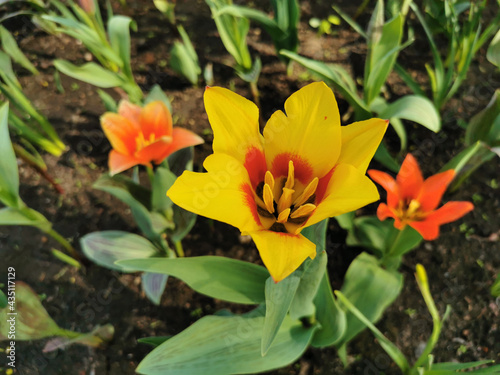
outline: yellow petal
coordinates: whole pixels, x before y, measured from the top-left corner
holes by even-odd
[[[167,193],[174,203],[187,210],[206,217],[233,225],[243,231],[254,231],[262,228],[247,173],[242,164],[231,156],[224,154],[212,154],[205,160],[204,165],[209,173],[197,173],[186,171],[179,177]]]
[[[341,141],[340,119],[337,104],[332,91],[322,81],[308,85],[291,95],[285,103],[285,109],[286,115],[280,111],[275,112],[269,120],[264,130],[265,150],[268,166],[275,178],[281,176],[276,171],[288,166],[289,160],[280,160],[280,163],[287,163],[282,167],[274,165],[276,156],[285,154],[291,157],[298,157],[302,162],[306,162],[311,170],[308,181],[304,181],[308,178],[300,178],[304,173],[299,162],[293,158],[296,176],[303,184],[307,184],[313,176],[321,177],[328,173],[336,163],[340,153]]]
[[[357,168],[362,172],[366,171],[370,162],[374,155],[384,135],[388,125],[388,121],[376,118],[358,122],[345,126],[341,126],[342,136],[342,146],[341,153],[338,160],[338,164],[343,163],[350,164]]]
[[[296,235],[284,233],[279,233],[265,230],[249,233],[253,239],[256,245],[262,259],[265,265],[276,283],[284,279],[299,267],[308,256],[313,259],[316,255],[316,246],[302,235]]]
[[[259,131],[259,111],[256,105],[250,101],[226,89],[218,87],[207,87],[204,96],[204,101],[207,114],[214,134],[213,149],[214,153],[220,152],[228,154],[232,156],[244,165],[248,150],[254,148],[262,151],[262,137]]]
[[[310,226],[326,218],[336,216],[344,213],[353,211],[379,199],[379,195],[376,186],[367,176],[351,165],[347,164],[340,164],[335,167],[334,172],[328,184],[322,201],[317,203],[316,209],[307,222],[305,226]]]

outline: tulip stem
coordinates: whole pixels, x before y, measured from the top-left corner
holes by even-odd
[[[397,246],[402,236],[403,232],[405,228],[401,228],[403,229],[400,229],[395,237],[393,235],[393,240],[391,245],[387,253],[388,256],[392,255],[397,248]]]
[[[392,235],[391,238],[392,239],[390,245],[385,249],[387,249],[384,253],[381,259],[381,263],[389,268],[394,269],[398,268],[401,260],[401,256],[398,256],[394,254],[397,251],[398,245],[403,235],[404,228],[397,230],[397,235]]]
[[[183,248],[181,241],[174,241],[174,244],[177,254],[178,257],[185,257],[184,251]]]
[[[79,255],[71,244],[61,235],[56,231],[53,229],[51,229],[45,232],[62,245],[70,256],[80,263],[81,259],[80,255]]]
[[[154,180],[154,172],[152,167],[151,166],[148,166],[146,167],[147,173],[152,187]]]

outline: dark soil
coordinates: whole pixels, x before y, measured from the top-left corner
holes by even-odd
[[[181,281],[170,278],[160,306],[152,305],[141,292],[139,275],[113,272],[92,264],[79,272],[55,259],[49,250],[59,245],[36,229],[28,227],[0,227],[0,281],[6,280],[6,267],[15,267],[18,281],[25,281],[39,294],[46,295],[44,305],[54,320],[63,328],[86,332],[98,325],[113,324],[116,331],[113,341],[99,350],[76,345],[50,354],[41,353],[47,340],[17,343],[18,374],[75,375],[130,375],[151,348],[136,341],[139,337],[175,335],[202,317],[226,307],[238,312],[242,307],[217,301],[194,292]],[[456,193],[445,196],[445,200],[466,200],[475,202],[475,210],[460,221],[444,226],[438,240],[426,243],[405,257],[401,270],[405,280],[403,292],[377,325],[413,362],[431,333],[432,323],[413,276],[416,263],[422,263],[428,271],[433,296],[441,313],[447,304],[453,308],[435,352],[436,361],[469,361],[500,358],[500,302],[489,295],[489,288],[500,269],[499,228],[500,204],[498,162],[494,160],[480,168]],[[111,229],[138,232],[127,206],[105,193],[93,189],[92,184],[107,168],[107,154],[110,147],[100,128],[99,117],[105,110],[93,87],[62,76],[65,93],[59,93],[54,84],[52,60],[60,57],[78,63],[84,62],[86,52],[69,38],[48,36],[36,30],[29,22],[17,21],[8,25],[17,35],[19,44],[41,71],[41,76],[34,78],[19,69],[25,92],[54,125],[69,149],[61,158],[44,155],[50,173],[66,192],[61,196],[29,166],[20,162],[21,196],[28,205],[44,214],[59,232],[78,248],[78,239],[87,233]],[[133,66],[139,83],[145,91],[159,83],[172,101],[174,118],[177,125],[190,129],[204,137],[206,144],[196,147],[195,168],[201,168],[202,160],[211,153],[212,134],[203,105],[203,87],[194,87],[158,62],[169,59],[169,52],[176,35],[149,0],[128,1],[128,9],[115,8],[118,12],[130,15],[138,22],[138,32],[133,34]],[[412,124],[406,124],[410,139],[409,149],[419,160],[426,176],[436,173],[463,145],[464,130],[458,126],[459,119],[467,120],[486,105],[500,82],[500,75],[488,65],[483,48],[458,96],[445,108],[442,133],[436,134]],[[270,374],[398,374],[397,368],[379,346],[371,333],[366,330],[347,347],[351,366],[344,369],[334,349],[309,349],[296,363]],[[213,63],[215,85],[230,87],[250,99],[250,91],[229,66],[231,60],[219,39],[207,6],[200,0],[178,1],[177,10],[180,21],[191,36],[202,65]],[[359,58],[363,64],[366,47],[362,39],[345,24],[335,29],[334,35],[318,37],[307,21],[314,16],[322,18],[333,12],[328,4],[303,2],[300,30],[300,53],[312,58],[339,63],[359,75]],[[253,55],[259,54],[264,65],[260,81],[262,118],[267,119],[277,109],[281,109],[286,98],[312,79],[302,68],[295,66],[293,77],[287,77],[285,67],[278,59],[268,35],[254,25],[249,36]],[[233,227],[199,217],[196,225],[183,243],[187,256],[221,255],[260,263],[257,248]],[[332,219],[328,235],[329,272],[334,288],[340,288],[347,267],[360,250],[344,246],[345,234]],[[425,83],[424,61],[429,61],[426,43],[419,43],[400,54],[402,63],[414,68],[414,73]],[[389,92],[396,96],[409,92],[395,74],[389,80]],[[393,151],[397,152],[398,143],[394,132],[389,129],[387,137]],[[346,113],[347,103],[339,97],[340,113]],[[342,8],[352,14],[356,4],[343,4]],[[362,213],[374,213],[377,203],[363,209]],[[258,1],[260,9],[268,9],[268,2]],[[119,94],[109,91],[117,100]]]

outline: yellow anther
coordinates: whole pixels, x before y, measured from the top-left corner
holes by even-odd
[[[288,175],[287,180],[285,184],[284,188],[291,189],[294,187],[294,168],[293,161],[290,160],[289,163]]]
[[[272,191],[273,190],[275,185],[275,181],[273,176],[271,172],[269,171],[267,171],[265,175],[265,179],[264,180],[265,184],[269,185]]]
[[[272,191],[270,186],[266,183],[263,188],[263,198],[266,208],[271,214],[274,213],[274,200]]]
[[[407,211],[406,213],[407,217],[412,217],[417,212],[420,207],[420,203],[416,200],[411,200],[408,206]]]
[[[277,222],[280,223],[286,223],[290,214],[291,209],[289,208],[288,208],[284,210],[278,215]]]
[[[296,199],[294,203],[293,203],[295,207],[302,206],[316,191],[319,181],[319,180],[316,176],[306,187],[300,196]]]
[[[313,212],[316,207],[316,205],[308,203],[308,204],[303,205],[301,206],[293,212],[289,217],[293,219],[306,216]]]
[[[278,212],[280,213],[290,207],[292,202],[292,195],[296,192],[292,189],[291,189],[284,187],[283,192],[279,200],[278,205]]]

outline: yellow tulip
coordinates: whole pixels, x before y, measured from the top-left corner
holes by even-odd
[[[355,210],[379,199],[377,188],[365,174],[367,167],[384,135],[388,121],[379,119],[372,119],[341,127],[338,107],[333,93],[323,82],[310,84],[291,95],[285,103],[285,112],[277,111],[272,115],[264,129],[263,134],[259,132],[259,109],[251,102],[227,89],[216,87],[207,88],[204,97],[207,114],[214,133],[213,152],[203,163],[208,173],[184,172],[167,193],[174,203],[194,213],[230,224],[252,237],[264,262],[275,282],[279,282],[298,268],[307,257],[315,258],[317,247],[300,233],[302,229],[330,217]]]

